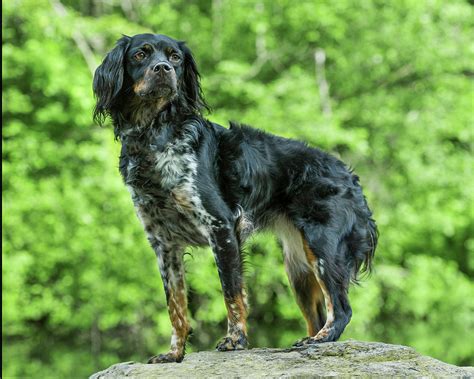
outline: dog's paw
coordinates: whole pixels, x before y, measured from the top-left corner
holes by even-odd
[[[216,350],[221,351],[242,350],[247,348],[248,344],[246,337],[243,334],[239,336],[227,336],[221,339],[218,343],[216,347]]]
[[[318,344],[326,342],[334,341],[335,339],[335,330],[332,326],[331,328],[324,328],[320,330],[316,336],[312,337],[306,337],[301,339],[297,341],[293,344],[293,347],[300,347],[310,345]]]
[[[300,347],[305,346],[312,337],[305,337],[303,338],[298,340],[291,346],[294,347]]]
[[[325,338],[311,337],[305,337],[295,342],[292,346],[293,347],[302,347],[310,345],[318,344],[326,342],[328,342],[329,341]]]
[[[184,355],[180,355],[171,353],[166,353],[168,354],[162,354],[156,355],[150,358],[147,363],[149,364],[170,363],[178,363],[182,361],[184,357]]]

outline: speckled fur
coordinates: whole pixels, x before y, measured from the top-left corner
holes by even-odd
[[[191,330],[187,315],[187,304],[183,257],[186,246],[212,246],[228,316],[227,335],[216,345],[219,351],[244,349],[248,346],[246,319],[248,311],[247,297],[243,281],[242,244],[254,230],[272,228],[282,240],[286,269],[298,303],[307,322],[309,336],[296,343],[300,345],[338,340],[352,314],[348,298],[349,282],[356,279],[360,267],[370,269],[377,241],[377,230],[357,177],[340,161],[328,154],[299,142],[271,135],[233,122],[228,129],[202,118],[202,110],[206,107],[199,83],[199,74],[192,54],[185,44],[162,35],[143,34],[132,37],[124,36],[106,57],[94,76],[94,91],[97,99],[94,117],[100,124],[107,116],[112,118],[116,138],[121,141],[120,171],[152,248],[155,252],[164,286],[172,328],[170,352],[151,357],[150,363],[180,362],[184,356],[186,340]]]
[[[191,120],[178,128],[172,125],[163,125],[159,128],[150,127],[134,128],[130,131],[123,132],[120,136],[122,143],[122,151],[120,159],[120,171],[130,192],[140,220],[150,239],[157,234],[163,239],[179,245],[200,245],[207,244],[209,240],[209,232],[214,219],[204,208],[195,184],[197,172],[197,160],[193,150],[198,138],[198,126],[195,121]]]

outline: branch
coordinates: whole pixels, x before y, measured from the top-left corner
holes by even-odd
[[[271,54],[268,52],[266,44],[266,34],[267,28],[265,24],[262,23],[257,25],[255,44],[256,53],[257,57],[253,64],[251,69],[243,76],[243,79],[246,80],[252,79],[259,74],[261,70],[264,66],[271,58]],[[255,5],[255,11],[262,19],[265,9],[264,3],[262,1],[258,1]]]
[[[223,5],[222,4],[222,0],[212,0],[212,40],[213,58],[216,62],[221,59],[222,51],[222,27],[223,23],[222,10]]]
[[[321,107],[322,109],[322,113],[327,116],[331,116],[332,112],[331,107],[329,92],[329,86],[325,74],[325,65],[326,55],[323,49],[317,49],[314,54],[316,73],[317,85],[319,89]]]
[[[79,30],[74,30],[72,34],[72,38],[81,52],[92,75],[94,74],[96,66],[96,62],[93,53],[88,44],[85,38]],[[63,18],[67,16],[67,10],[59,0],[50,0],[53,8],[59,17]]]

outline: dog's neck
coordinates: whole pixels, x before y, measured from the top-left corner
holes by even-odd
[[[115,134],[116,138],[122,139],[128,136],[143,134],[144,131],[158,125],[157,124],[157,120],[159,120],[160,113],[166,112],[166,108],[170,106],[171,101],[168,99],[160,98],[148,101],[142,99],[136,96],[134,96],[127,99],[123,105],[123,112],[118,112],[112,116],[114,123]]]
[[[135,125],[139,127],[143,127],[151,124],[159,114],[170,103],[170,99],[161,98],[155,99],[148,101],[141,99],[135,96],[130,99],[127,105],[124,113],[124,117],[128,124]]]
[[[114,130],[116,138],[122,139],[123,137],[142,134],[146,130],[152,128],[160,128],[160,125],[173,123],[180,124],[188,118],[196,115],[196,112],[191,109],[187,104],[182,102],[178,96],[173,99],[158,99],[150,101],[146,101],[135,96],[130,98],[122,105],[124,111],[115,113],[112,117],[114,122]]]
[[[183,113],[179,112],[179,105],[172,103],[167,103],[161,110],[153,109],[138,109],[133,111],[133,113],[127,113],[128,117],[121,114],[114,119],[114,129],[115,137],[123,141],[127,140],[129,141],[138,138],[140,139],[150,134],[153,130],[157,131],[162,128],[172,126],[173,128],[181,126],[185,120],[197,116],[192,113]],[[150,107],[154,105],[151,103]]]

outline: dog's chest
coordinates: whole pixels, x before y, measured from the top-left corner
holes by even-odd
[[[158,234],[165,238],[183,240],[188,243],[197,244],[207,243],[207,230],[212,220],[203,207],[196,184],[196,177],[198,160],[196,156],[194,146],[194,134],[189,130],[184,130],[176,135],[169,129],[151,130],[138,136],[127,137],[123,140],[124,144],[121,157],[120,170],[131,195],[139,217],[147,233],[152,234]]]

